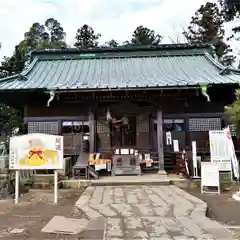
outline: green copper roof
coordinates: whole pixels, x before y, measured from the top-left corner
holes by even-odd
[[[114,89],[155,88],[159,88],[193,86],[204,84],[240,83],[240,72],[236,70],[225,68],[211,57],[209,50],[206,46],[189,46],[181,45],[167,45],[171,47],[146,48],[125,50],[121,49],[109,50],[104,49],[79,51],[75,50],[49,51],[36,52],[32,54],[33,60],[29,66],[20,74],[0,80],[0,90],[49,89],[57,89],[61,90],[74,89],[87,89],[91,90],[102,89]]]

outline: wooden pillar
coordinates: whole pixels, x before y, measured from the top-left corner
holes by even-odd
[[[157,115],[157,143],[158,151],[159,169],[159,174],[166,174],[164,167],[164,158],[163,141],[163,128],[162,111],[159,109],[158,108]]]
[[[28,106],[26,104],[24,107],[24,113],[23,117],[26,118],[24,117],[28,117]]]
[[[184,122],[185,126],[184,124],[185,130],[184,128],[185,134],[185,144],[184,149],[187,145],[190,146],[191,146],[191,140],[189,128],[189,116],[188,116],[184,118]]]
[[[90,108],[89,113],[89,149],[90,153],[94,153],[95,151],[95,131],[96,133],[95,128],[96,124],[95,123],[94,114]]]

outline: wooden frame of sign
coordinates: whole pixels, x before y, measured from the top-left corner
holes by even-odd
[[[15,171],[15,204],[19,203],[19,185],[20,171],[34,170],[43,169],[54,170],[54,203],[57,204],[58,202],[58,170],[64,170],[63,145],[63,136],[38,133],[33,133],[25,135],[16,136],[10,137],[9,165],[9,169]],[[40,163],[35,160],[34,161],[30,159],[34,155],[41,155],[37,158]],[[54,151],[55,155],[49,155],[49,150],[50,152]],[[33,152],[30,158],[28,155]],[[34,150],[36,149],[35,144],[37,147],[38,151]],[[46,155],[46,151],[48,151],[48,155]],[[48,145],[44,145],[45,142]],[[31,160],[31,165],[29,162]],[[45,150],[45,154],[43,153]]]
[[[201,193],[220,194],[220,177],[218,164],[217,164],[213,162],[202,162],[201,165]],[[216,188],[216,190],[211,190],[208,188]]]

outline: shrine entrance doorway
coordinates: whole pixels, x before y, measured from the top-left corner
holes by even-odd
[[[113,118],[110,124],[110,125],[111,145],[113,149],[120,148],[131,148],[135,149],[136,147],[136,116],[122,116],[124,117]]]

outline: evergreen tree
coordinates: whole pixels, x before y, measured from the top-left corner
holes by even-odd
[[[52,48],[61,48],[66,46],[64,39],[66,34],[58,21],[52,18],[46,19],[45,25],[38,23],[33,23],[28,32],[24,33],[24,39],[17,45],[15,47],[14,54],[10,57],[4,57],[0,67],[0,78],[6,77],[15,74],[21,73],[25,65],[26,56],[29,52],[37,49]],[[11,135],[13,129],[22,126],[21,115],[19,111],[5,104],[0,103],[0,133],[4,135]]]
[[[78,48],[92,48],[97,47],[99,42],[98,41],[101,36],[101,34],[95,34],[95,33],[92,27],[91,27],[86,24],[85,23],[82,27],[77,30],[76,37],[76,41],[74,44],[75,47]]]
[[[116,40],[112,39],[112,40],[106,42],[104,46],[102,47],[106,47],[115,48],[119,46],[119,44]]]
[[[238,89],[235,94],[236,96],[236,100],[230,105],[225,108],[225,112],[231,117],[231,122],[234,124],[238,137],[240,133],[240,89]]]
[[[4,77],[19,73],[23,70],[27,56],[26,56],[30,51],[42,49],[57,49],[62,48],[67,46],[64,40],[66,34],[58,21],[52,18],[46,19],[45,26],[37,22],[32,24],[29,30],[24,34],[24,38],[19,44],[15,46],[15,49],[11,57],[4,57],[0,67],[0,77]]]
[[[0,135],[1,137],[6,136],[10,136],[15,128],[20,128],[22,125],[21,116],[19,111],[3,103],[0,103]],[[9,75],[9,71],[8,67],[10,66],[6,66],[2,65],[0,68],[0,79]],[[0,45],[0,51],[1,49],[1,43]]]
[[[216,3],[208,2],[200,7],[192,18],[189,27],[183,33],[186,39],[191,43],[207,43],[212,44],[215,48],[215,52],[217,56],[219,61],[220,61],[225,65],[231,65],[234,61],[235,57],[229,53],[233,52],[232,51],[229,45],[224,42],[224,35],[225,33],[223,23],[224,25],[224,19],[220,9]]]
[[[219,0],[219,2],[221,6],[223,11],[222,12],[226,21],[230,21],[234,19],[236,17],[240,18],[240,0]]]
[[[21,42],[19,45],[15,46],[15,50],[12,56],[10,57],[3,57],[3,61],[1,62],[0,71],[0,78],[10,76],[14,74],[18,74],[19,73],[23,70],[25,61],[24,50],[23,52],[21,48],[23,43]]]
[[[49,42],[49,47],[52,48],[62,48],[67,46],[65,40],[66,34],[63,28],[60,23],[56,19],[52,18],[50,18],[45,21],[45,25],[46,33],[45,31],[42,35],[42,40],[44,41],[48,40]]]
[[[137,46],[140,45],[145,45],[154,46],[159,45],[162,39],[162,36],[158,34],[155,34],[154,30],[152,30],[148,28],[142,26],[138,26],[135,30],[132,36],[132,38],[130,44],[133,45]],[[125,45],[127,45],[130,43],[126,42],[125,41]]]
[[[35,23],[33,23],[29,30],[24,35],[24,39],[26,44],[28,48],[24,50],[30,51],[35,50],[41,43],[44,38],[42,37],[45,37],[48,41],[48,36],[46,37],[45,31],[45,26],[37,22]]]
[[[54,18],[50,18],[46,20],[44,25],[41,24],[37,22],[38,23],[33,23],[31,27],[28,32],[25,33],[24,38],[25,44],[28,48],[24,51],[30,51],[38,49],[53,48],[57,49],[59,48],[66,47],[65,39],[66,33],[65,33],[63,28],[59,22],[55,19]]]

